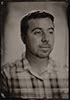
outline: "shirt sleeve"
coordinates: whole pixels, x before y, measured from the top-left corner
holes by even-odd
[[[8,81],[7,77],[3,69],[1,71],[1,94],[4,99],[9,93],[8,82]]]
[[[13,88],[11,86],[12,82],[11,84],[12,80],[12,76],[14,72],[14,70],[12,70],[14,67],[14,64],[12,62],[11,64],[7,63],[6,65],[2,66],[1,71],[1,90],[0,88],[1,93],[0,93],[3,99],[4,98],[17,98],[14,92],[15,91],[10,90]],[[11,69],[12,71],[11,73]]]
[[[59,81],[60,89],[62,96],[61,94],[62,98],[67,99],[69,98],[69,87],[68,80],[69,82],[68,72],[68,68],[65,64],[64,66],[61,67],[63,68],[59,68]]]
[[[1,91],[0,89],[2,98],[12,98],[13,96],[11,92],[10,94],[9,81],[10,77],[11,79],[10,72],[10,67],[8,63],[7,65],[3,66],[1,70]]]
[[[63,98],[69,98],[69,82],[68,84],[69,80],[68,73],[69,75],[68,67],[69,66],[65,65],[63,66],[64,72],[65,73],[67,73],[63,76],[66,77],[64,79],[63,86],[64,84],[64,89],[62,90],[64,90],[62,94],[63,96]]]

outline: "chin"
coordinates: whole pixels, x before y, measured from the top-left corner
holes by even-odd
[[[49,52],[39,52],[36,56],[43,59],[44,58],[50,57],[49,56],[51,52],[52,51],[47,51]]]
[[[50,56],[36,56],[41,59],[44,59]]]
[[[38,56],[36,57],[43,59],[49,57],[49,54],[40,54],[35,56]]]

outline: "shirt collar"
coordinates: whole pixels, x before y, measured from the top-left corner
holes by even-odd
[[[25,58],[23,62],[24,64],[24,70],[28,70],[30,73],[36,77],[41,79],[41,77],[33,70],[32,69],[27,59]]]
[[[56,66],[54,61],[50,58],[49,57],[49,62],[47,67],[44,67],[41,75],[37,74],[34,70],[33,71],[28,61],[25,56],[26,55],[22,55],[22,60],[23,66],[22,67],[18,67],[17,70],[17,72],[22,72],[28,70],[30,73],[38,78],[42,79],[41,76],[43,74],[47,73],[51,73],[56,67],[54,66]]]
[[[31,74],[40,78],[41,80],[41,76],[38,74],[33,70],[32,69],[27,59],[26,58],[23,60],[24,66],[24,70],[28,70]],[[44,67],[41,75],[47,72],[47,73],[51,73],[54,69],[55,65],[53,60],[50,58],[49,57],[49,62],[47,67]]]

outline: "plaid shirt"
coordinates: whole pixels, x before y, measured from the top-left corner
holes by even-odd
[[[46,99],[61,98],[66,98],[67,100],[68,96],[68,76],[67,69],[65,67],[61,67],[57,64],[51,59],[49,59],[49,63],[47,67],[45,68],[43,68],[43,72],[39,75],[31,69],[31,68],[26,58],[21,59],[23,60],[18,60],[14,63],[8,64],[3,67],[2,71],[1,75],[2,73],[2,91],[5,95],[6,97],[6,95],[11,98],[11,97],[24,98],[37,98],[41,99],[48,98]]]

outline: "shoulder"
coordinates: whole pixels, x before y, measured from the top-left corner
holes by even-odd
[[[15,60],[15,61],[11,63],[7,63],[4,65],[2,67],[1,73],[3,73],[9,78],[11,74],[13,74],[17,72],[17,70],[21,71],[19,70],[24,70],[23,60],[22,59],[19,59]]]
[[[68,69],[67,65],[61,65],[60,63],[56,61],[51,59],[51,64],[53,67],[54,71],[56,71],[59,78],[68,78]]]

